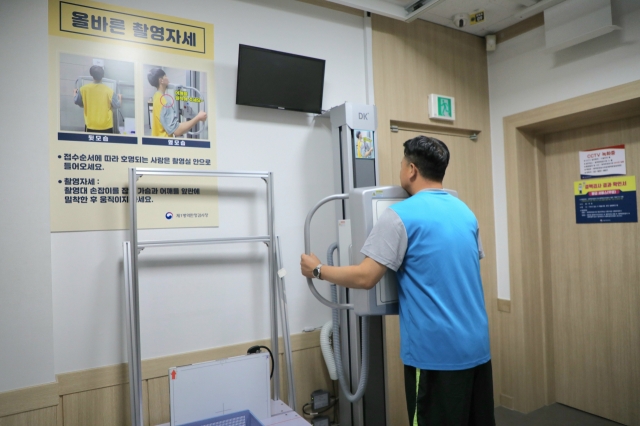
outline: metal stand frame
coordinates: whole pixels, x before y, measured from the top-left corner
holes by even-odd
[[[244,172],[200,171],[173,169],[129,168],[130,242],[123,242],[126,304],[127,312],[128,355],[131,411],[131,426],[143,426],[141,353],[140,346],[140,325],[138,255],[145,248],[158,247],[257,242],[261,242],[268,246],[270,291],[271,349],[274,354],[273,399],[279,400],[280,381],[279,364],[277,302],[278,288],[275,265],[276,251],[276,240],[274,228],[273,177],[272,172]],[[137,180],[144,175],[167,176],[259,178],[265,180],[267,193],[267,214],[268,234],[251,237],[220,238],[185,240],[169,240],[139,241],[137,219]]]

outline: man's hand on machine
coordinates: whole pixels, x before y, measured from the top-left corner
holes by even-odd
[[[203,122],[207,120],[207,114],[205,111],[201,111],[196,115],[195,119],[198,121],[199,121]]]
[[[302,254],[301,257],[301,263],[300,261],[301,271],[302,275],[308,278],[313,278],[313,271],[318,265],[322,263],[317,256],[312,253],[310,255]]]
[[[378,283],[388,268],[368,257],[366,257],[359,265],[345,266],[340,267],[324,265],[321,268],[321,279],[349,288],[364,289],[370,289]],[[313,271],[321,262],[318,257],[313,254],[310,255],[302,254],[300,263],[302,275],[308,278],[314,278]]]

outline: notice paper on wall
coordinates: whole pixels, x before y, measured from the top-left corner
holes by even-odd
[[[91,231],[127,229],[129,225],[129,202],[138,202],[139,228],[218,227],[217,180],[212,178],[145,176],[139,180],[136,194],[128,194],[128,168],[183,169],[201,171],[216,170],[215,117],[213,67],[213,24],[86,0],[49,0],[49,123],[51,232]]]
[[[621,176],[626,175],[625,145],[618,145],[608,147],[589,150],[579,152],[580,164],[580,179],[587,179],[599,177],[614,176]]]
[[[636,190],[636,180],[634,176],[615,177],[583,180],[574,182],[574,187],[576,218],[576,223],[580,224],[593,223],[607,223],[638,222]]]

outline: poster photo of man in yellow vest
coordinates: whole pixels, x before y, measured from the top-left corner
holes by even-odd
[[[200,121],[204,123],[207,119],[207,112],[203,110],[196,113],[194,110],[190,117],[186,115],[181,119],[180,113],[177,105],[179,101],[185,102],[183,105],[191,111],[189,104],[197,105],[202,99],[183,98],[184,96],[168,90],[170,83],[168,75],[162,67],[153,67],[148,70],[146,77],[149,83],[155,91],[152,96],[145,93],[150,99],[151,112],[148,116],[151,136],[164,137],[178,137],[185,136],[188,132],[192,131]],[[149,131],[145,128],[145,135]],[[195,107],[197,111],[200,107]]]
[[[122,100],[122,95],[116,93],[109,87],[101,82],[104,77],[104,68],[95,64],[90,69],[90,74],[93,79],[93,83],[85,84],[79,89],[74,89],[74,103],[84,109],[85,132],[106,133],[114,133],[113,129],[114,125],[113,121],[114,109],[120,108]]]

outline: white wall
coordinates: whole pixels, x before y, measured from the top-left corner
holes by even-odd
[[[2,207],[0,211],[0,361],[3,371],[0,381],[0,392],[16,388],[54,381],[50,236],[49,213],[49,179],[47,84],[47,5],[45,1],[31,1],[13,0],[0,3],[0,39],[4,40],[0,49],[0,74],[3,79],[7,102],[0,103],[0,174]]]
[[[491,132],[498,271],[498,298],[510,299],[505,172],[503,118],[510,115],[640,79],[640,3],[636,0],[612,0],[613,22],[623,29],[555,53],[544,53],[545,41],[544,28],[541,27],[498,45],[497,50],[488,54],[491,119]]]
[[[0,312],[0,361],[6,371],[0,383],[0,392],[55,380],[55,374],[124,362],[122,271],[122,241],[128,239],[126,231],[61,233],[49,234],[49,137],[45,120],[32,117],[47,117],[46,102],[33,102],[47,96],[47,1],[4,0],[0,6],[0,35],[13,43],[3,43],[0,68],[6,81],[29,82],[8,102],[2,102],[3,141],[1,147],[4,207],[0,213],[2,226]],[[216,133],[219,170],[265,170],[275,172],[275,227],[282,240],[292,332],[297,333],[307,326],[320,326],[330,318],[330,311],[314,300],[298,271],[299,255],[303,249],[303,226],[306,213],[319,199],[334,192],[331,134],[328,120],[301,113],[235,106],[236,65],[239,43],[327,59],[323,109],[348,101],[366,103],[363,18],[289,0],[263,2],[258,0],[231,0],[176,2],[168,0],[140,0],[133,7],[214,24],[215,60]],[[142,358],[156,357],[269,337],[268,284],[265,246],[256,244],[144,250],[141,259]],[[141,231],[141,239],[239,236],[265,233],[263,181],[220,180],[220,227],[216,229]],[[318,212],[313,234],[313,252],[322,253],[335,238],[334,225],[334,209]],[[113,4],[132,6],[128,0],[116,0]]]

